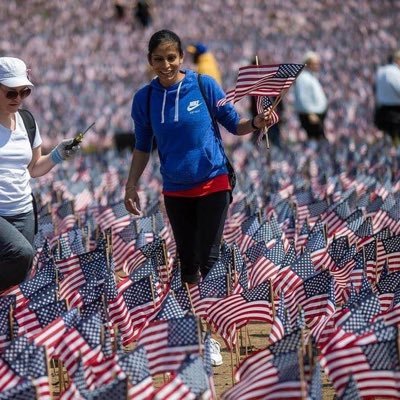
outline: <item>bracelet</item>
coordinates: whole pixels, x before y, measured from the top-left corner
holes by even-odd
[[[256,117],[254,116],[251,121],[251,125],[254,130],[258,130],[259,128],[255,125],[254,121]]]

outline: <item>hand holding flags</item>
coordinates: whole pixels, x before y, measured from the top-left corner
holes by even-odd
[[[264,65],[250,65],[239,68],[236,86],[234,89],[228,91],[226,97],[217,102],[217,106],[222,106],[230,101],[236,102],[248,95],[257,96],[257,113],[267,112],[268,120],[267,126],[262,130],[258,141],[260,142],[263,135],[267,133],[269,127],[280,121],[275,109],[288,90],[304,67],[304,64],[286,64]],[[270,100],[270,96],[275,97],[274,103]],[[267,148],[269,146],[267,140]]]
[[[266,112],[269,118],[268,118],[266,127],[260,130],[260,133],[257,142],[260,146],[263,136],[267,133],[269,128],[275,124],[279,122],[279,117],[275,110],[278,103],[275,100],[273,104],[271,100],[268,96],[257,96],[256,105],[258,114]],[[268,140],[268,136],[266,134],[267,146],[269,148]]]

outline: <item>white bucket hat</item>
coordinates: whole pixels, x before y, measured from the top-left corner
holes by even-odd
[[[27,68],[25,63],[21,60],[17,58],[9,57],[0,57],[0,83],[8,87],[14,88],[12,87],[28,86],[32,87],[34,86],[29,80],[27,74]]]

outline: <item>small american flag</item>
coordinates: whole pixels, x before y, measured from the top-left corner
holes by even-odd
[[[15,296],[13,295],[8,296],[0,297],[0,355],[3,349],[8,346],[12,339],[15,334],[10,320],[10,310],[15,307]]]
[[[18,400],[37,399],[37,394],[36,389],[33,383],[30,379],[22,380],[22,378],[18,378],[20,382],[16,381],[9,385],[6,390],[2,390],[0,394],[0,400],[7,400],[9,399]],[[1,363],[0,366],[0,371],[2,371],[2,377],[6,377],[3,374]]]
[[[258,351],[252,354],[241,363],[237,369],[235,376],[237,384],[223,394],[222,400],[234,400],[238,399],[249,400],[257,398],[264,399],[295,398],[300,398],[302,381],[300,379],[297,351],[301,344],[301,331],[299,329],[287,335],[281,340],[271,345],[267,349]],[[310,367],[305,365],[305,369]]]
[[[55,229],[58,234],[68,231],[70,229],[72,229],[77,221],[76,217],[74,213],[73,203],[71,201],[67,201],[58,205],[54,207],[53,221]]]
[[[146,351],[143,346],[138,346],[131,352],[123,355],[119,357],[118,363],[123,371],[128,377],[131,384],[129,391],[129,397],[133,399],[139,398],[144,400],[152,398],[154,391],[153,381],[149,369]]]
[[[198,330],[198,319],[192,316],[185,317],[163,321],[153,321],[142,331],[138,341],[138,345],[143,345],[148,355],[149,367],[152,375],[159,373],[177,371],[187,354],[200,354],[202,345]]]
[[[272,126],[279,122],[279,117],[275,110],[274,106],[269,97],[267,96],[257,96],[256,103],[257,111],[259,114],[265,111],[269,111],[269,120],[267,125],[265,129],[267,130]]]
[[[359,393],[357,385],[352,375],[351,375],[343,392],[341,397],[339,398],[342,400],[357,400],[361,399],[360,393]]]
[[[249,275],[250,287],[254,287],[267,280],[275,280],[279,272],[280,266],[285,256],[284,247],[282,241],[278,240],[273,247],[269,248],[265,247],[264,252],[249,268]]]
[[[212,398],[207,375],[201,357],[195,354],[191,354],[186,357],[174,378],[159,389],[154,397],[154,400],[174,400],[178,398],[192,399],[199,398],[206,400],[211,400]]]
[[[44,347],[29,343],[27,337],[21,336],[12,342],[12,343],[6,350],[2,356],[3,360],[7,362],[21,377],[28,379],[32,379],[32,382],[36,388],[38,398],[49,400],[51,399],[49,381],[47,367],[45,362],[46,358]],[[16,395],[15,397],[6,397],[15,399],[20,398]],[[25,397],[26,399],[37,398],[34,396],[32,397]]]
[[[19,327],[19,335],[24,335],[27,337],[32,337],[40,332],[48,325],[58,318],[63,313],[67,311],[65,300],[52,302],[36,309],[30,307],[29,303],[15,309],[14,313],[14,317]]]
[[[236,342],[236,330],[245,325],[250,321],[261,321],[271,323],[273,319],[272,310],[272,306],[270,286],[270,282],[264,282],[256,287],[242,292],[243,293],[230,295],[214,303],[209,309],[206,319],[208,323],[213,324],[218,332],[224,339],[229,348],[233,348]]]
[[[278,96],[284,89],[288,89],[290,87],[304,67],[304,64],[279,64],[275,65],[251,65],[239,68],[237,80],[235,89],[228,91],[226,97],[218,101],[217,105],[218,107],[223,105],[230,101],[236,102],[238,101],[247,95],[270,96]]]

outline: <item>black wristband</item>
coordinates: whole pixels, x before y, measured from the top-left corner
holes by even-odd
[[[256,117],[254,116],[251,121],[251,125],[254,130],[258,130],[259,128],[255,125],[254,121]]]

